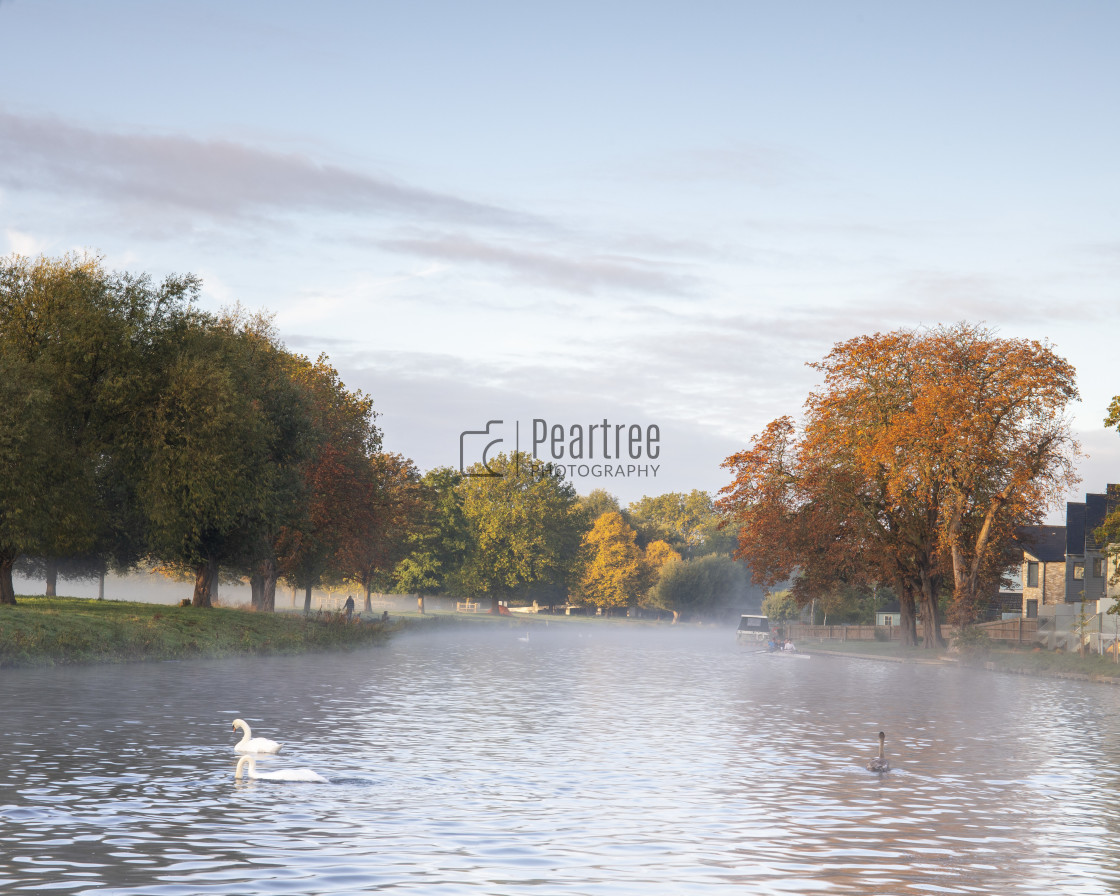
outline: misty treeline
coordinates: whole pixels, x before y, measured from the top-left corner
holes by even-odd
[[[641,499],[625,509],[603,491],[581,499],[571,486],[524,457],[500,458],[503,476],[464,476],[446,467],[422,474],[408,458],[383,451],[371,397],[345,387],[325,356],[310,360],[283,347],[268,316],[234,308],[214,315],[196,307],[201,282],[192,275],[170,276],[157,284],[146,276],[106,271],[95,257],[71,255],[55,258],[0,258],[0,603],[14,604],[13,567],[44,576],[51,592],[57,576],[90,577],[143,565],[191,576],[194,606],[209,607],[218,580],[250,580],[254,608],[273,610],[278,580],[304,591],[306,609],[314,586],[347,583],[365,591],[367,609],[372,589],[424,594],[449,593],[555,604],[573,600],[610,610],[635,605],[700,613],[736,604],[746,584],[744,565],[733,561],[710,496],[700,491]]]
[[[424,519],[408,539],[408,552],[393,570],[392,587],[403,593],[467,595],[490,598],[492,611],[502,602],[554,606],[572,603],[609,614],[634,608],[714,617],[740,606],[747,598],[749,574],[744,564],[729,557],[735,541],[723,531],[711,495],[699,490],[643,498],[625,507],[603,489],[579,497],[570,483],[551,472],[548,466],[523,453],[491,457],[486,468],[478,463],[465,476],[445,467],[432,470],[420,479],[429,496],[424,506]]]
[[[807,398],[800,422],[786,415],[770,423],[748,448],[725,461],[734,478],[716,505],[737,527],[737,555],[750,563],[758,579],[772,584],[793,575],[792,599],[800,606],[837,600],[841,595],[890,588],[899,599],[905,642],[917,644],[917,621],[921,621],[924,647],[942,646],[941,619],[947,611],[955,624],[971,624],[999,589],[1001,576],[1022,558],[1016,532],[1038,522],[1077,480],[1073,465],[1079,449],[1071,434],[1068,406],[1078,398],[1073,367],[1046,344],[1031,340],[1001,338],[984,326],[960,323],[929,329],[903,329],[840,342],[816,367],[824,383]]]

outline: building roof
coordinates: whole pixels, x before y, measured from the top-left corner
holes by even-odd
[[[1086,495],[1085,538],[1085,548],[1083,552],[1098,551],[1099,547],[1093,534],[1094,530],[1102,524],[1107,514],[1108,495],[1091,493]]]
[[[1108,483],[1105,493],[1087,493],[1084,502],[1067,502],[1066,524],[1067,532],[1066,553],[1074,555],[1084,555],[1091,552],[1101,552],[1102,548],[1097,542],[1093,534],[1096,529],[1102,525],[1107,516],[1120,507],[1120,485]]]
[[[1060,562],[1065,560],[1067,541],[1067,526],[1047,526],[1037,525],[1020,527],[1016,533],[1017,539],[1023,550],[1038,560],[1044,562]]]
[[[1085,526],[1086,504],[1079,502],[1068,502],[1066,512],[1066,553],[1073,555],[1083,555],[1085,550]]]

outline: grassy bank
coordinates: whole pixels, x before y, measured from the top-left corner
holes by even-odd
[[[378,643],[392,633],[413,628],[435,629],[449,626],[514,627],[545,625],[569,626],[658,625],[654,622],[586,617],[493,616],[488,614],[396,613],[384,624],[377,613],[370,621],[349,622],[336,613],[317,613],[307,617],[295,612],[257,613],[245,609],[216,607],[206,610],[170,605],[60,597],[20,596],[16,606],[0,606],[0,668],[73,664],[106,663],[309,652],[360,647]]]
[[[1102,681],[1120,684],[1120,667],[1112,657],[1094,655],[1080,656],[1076,653],[1046,650],[1030,645],[1021,646],[994,642],[985,648],[956,653],[945,650],[929,650],[907,647],[898,642],[858,641],[809,641],[799,645],[808,652],[850,655],[901,662],[953,662],[989,670],[1031,675]]]
[[[305,616],[285,613],[260,613],[228,608],[201,609],[153,604],[68,598],[19,597],[17,606],[0,606],[0,668],[7,667],[178,659],[256,654],[296,653],[319,650],[358,647],[377,643],[405,624],[401,621],[352,623],[334,615]]]

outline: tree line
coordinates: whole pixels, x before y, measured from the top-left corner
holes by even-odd
[[[146,275],[112,272],[88,254],[56,258],[8,256],[0,264],[0,604],[14,604],[13,571],[17,562],[46,576],[50,590],[56,575],[122,571],[144,564],[187,572],[194,581],[192,605],[209,607],[219,576],[250,581],[254,608],[273,611],[278,580],[304,590],[307,609],[313,586],[349,582],[365,590],[367,609],[373,589],[425,594],[449,593],[555,604],[573,600],[612,611],[624,606],[706,613],[737,601],[748,578],[743,564],[729,558],[735,542],[722,529],[711,496],[699,491],[645,498],[624,509],[605,491],[580,498],[573,487],[528,457],[503,457],[468,476],[444,467],[421,474],[411,459],[383,451],[372,397],[347,388],[324,355],[313,361],[284,347],[268,317],[236,307],[214,314],[197,307],[201,281],[192,275],[173,275],[156,284]]]

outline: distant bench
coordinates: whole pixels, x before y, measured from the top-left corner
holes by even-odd
[[[470,601],[460,601],[455,604],[458,612],[477,612],[479,607],[479,603]]]

